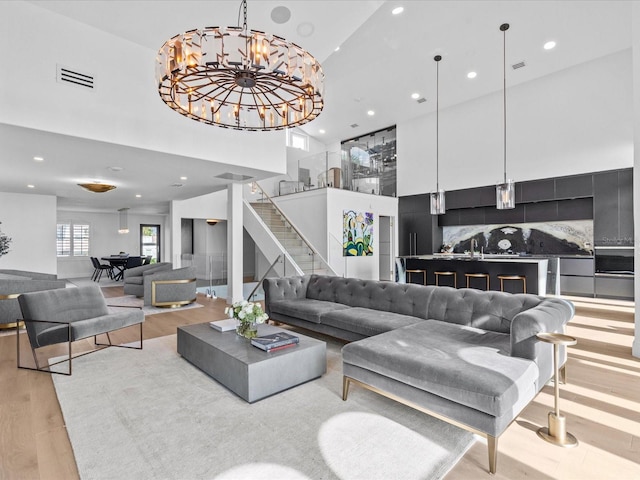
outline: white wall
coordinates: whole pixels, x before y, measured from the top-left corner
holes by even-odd
[[[326,189],[327,195],[327,227],[329,247],[329,260],[333,269],[339,274],[350,277],[379,280],[379,215],[394,217],[395,233],[395,238],[398,238],[397,220],[398,210],[398,199],[393,197],[387,197],[360,193],[337,189]],[[366,257],[342,257],[343,213],[348,209],[365,212],[373,212],[374,218],[373,255]],[[393,256],[398,256],[397,241],[396,240]],[[339,244],[335,239],[339,239]]]
[[[161,261],[168,261],[169,250],[168,245],[170,240],[166,233],[167,215],[139,214],[129,213],[128,218],[129,234],[118,234],[119,222],[119,216],[118,212],[112,213],[65,211],[57,211],[57,223],[69,222],[86,224],[90,225],[90,255],[99,258],[118,253],[122,251],[134,255],[140,255],[140,224],[147,224],[160,225],[161,235]],[[59,257],[57,261],[57,270],[59,278],[70,278],[89,277],[94,272],[89,257]],[[55,221],[53,227],[54,249],[55,258]]]
[[[629,167],[633,166],[633,120],[631,50],[626,50],[507,89],[507,177],[520,181]],[[467,188],[495,184],[503,176],[502,90],[493,94],[440,110],[439,128],[440,187],[446,190]],[[398,165],[398,196],[430,192],[435,189],[435,113],[401,123],[397,125]]]
[[[300,193],[275,199],[276,203],[328,262],[338,275],[367,279],[379,279],[379,215],[388,216],[397,219],[398,211],[398,199],[330,188]],[[350,209],[365,212],[372,212],[374,216],[374,230],[373,255],[368,257],[343,257],[342,241],[343,237],[343,212]],[[397,221],[394,221],[395,239],[398,235]],[[396,240],[393,255],[397,256],[398,252]]]
[[[634,138],[634,224],[635,265],[640,267],[640,244],[637,239],[640,234],[640,179],[638,173],[640,166],[640,2],[634,2],[632,6],[632,34],[633,56],[633,74],[634,80],[633,101],[634,117],[633,115]],[[632,351],[634,356],[640,358],[640,309],[635,309],[635,337],[633,342]],[[635,287],[635,299],[640,299],[640,283],[636,276]]]
[[[8,66],[0,77],[0,122],[68,135],[243,166],[281,173],[285,172],[285,132],[246,132],[217,128],[186,119],[169,108],[160,100],[155,79],[155,60],[157,52],[26,2],[4,1],[0,3],[0,40],[4,46],[3,63]],[[56,63],[94,76],[95,88],[89,89],[56,82]]]
[[[59,274],[56,259],[56,196],[7,193],[0,192],[0,230],[12,239],[9,253],[0,258],[0,269],[15,269],[55,274]]]

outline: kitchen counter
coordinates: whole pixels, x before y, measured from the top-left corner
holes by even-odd
[[[465,273],[488,273],[490,281],[490,290],[500,290],[500,282],[497,275],[521,275],[527,277],[527,293],[542,295],[547,294],[547,278],[549,259],[547,258],[513,255],[487,254],[482,257],[479,253],[472,257],[468,254],[446,254],[424,255],[398,258],[397,267],[397,278],[399,282],[406,283],[406,270],[426,270],[426,284],[435,285],[435,271],[455,271],[457,275],[457,288],[466,287]],[[516,293],[522,293],[521,282],[510,281],[505,283],[505,291]],[[424,278],[419,275],[412,275],[411,280],[415,282]],[[478,287],[482,282],[474,283]]]

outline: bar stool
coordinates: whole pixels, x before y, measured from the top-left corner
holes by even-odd
[[[439,277],[442,276],[452,276],[453,278],[453,288],[457,288],[457,272],[453,271],[436,271],[435,273],[434,271],[435,279],[435,285],[439,287]]]
[[[427,285],[427,271],[423,269],[407,269],[406,272],[406,279],[407,283],[412,283],[411,280],[411,274],[418,273],[422,273],[423,277],[423,285]]]
[[[470,289],[470,282],[472,278],[484,278],[486,281],[486,289],[484,290],[490,290],[490,278],[489,274],[485,273],[465,273],[466,281],[466,287]]]
[[[500,291],[504,292],[504,281],[522,281],[523,291],[523,293],[527,293],[526,280],[526,276],[520,275],[498,275],[498,277],[500,281]]]

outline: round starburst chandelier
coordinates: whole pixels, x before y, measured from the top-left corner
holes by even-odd
[[[321,65],[313,56],[297,45],[277,36],[247,28],[247,1],[242,0],[241,7],[244,20],[242,27],[208,27],[190,30],[168,40],[159,50],[156,65],[156,78],[160,97],[170,108],[187,117],[205,123],[233,129],[257,131],[277,130],[302,125],[316,118],[322,112],[324,75]]]

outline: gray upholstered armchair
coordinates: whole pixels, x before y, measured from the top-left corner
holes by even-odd
[[[57,279],[56,275],[34,272],[1,269],[0,272],[0,329],[15,327],[22,317],[17,297],[22,293],[62,288],[66,287],[66,281]]]
[[[196,267],[190,266],[172,270],[163,270],[144,275],[144,305],[150,305],[160,307],[176,307],[193,303],[196,299]]]
[[[159,262],[161,263],[143,265],[125,270],[123,278],[124,280],[124,293],[127,295],[134,295],[140,297],[144,297],[144,276],[161,271],[172,269],[172,263],[166,262]]]
[[[140,308],[124,308],[117,312],[110,313],[101,290],[96,286],[68,288],[21,294],[18,300],[25,324],[28,338],[35,364],[35,369],[21,364],[20,332],[16,333],[18,339],[17,364],[19,368],[72,375],[72,342],[94,336],[94,344],[100,348],[76,355],[78,356],[93,352],[109,346],[142,349],[142,325],[144,321],[144,314]],[[109,332],[133,325],[140,325],[140,347],[135,347],[112,344]],[[46,367],[40,365],[36,350],[40,348],[61,343],[68,343],[68,353],[64,359],[50,364]],[[51,370],[51,366],[68,361],[68,373]],[[106,334],[108,344],[97,343],[96,335]]]

